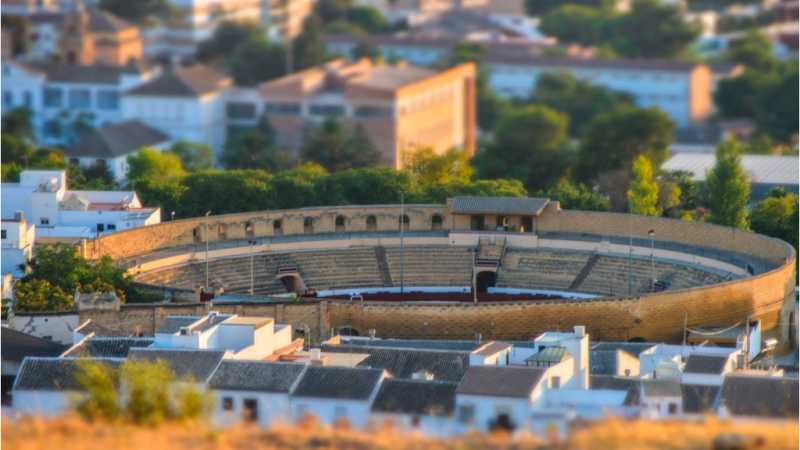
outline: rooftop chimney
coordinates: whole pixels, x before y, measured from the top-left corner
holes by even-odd
[[[575,326],[574,329],[574,333],[577,337],[581,337],[585,336],[585,326]]]

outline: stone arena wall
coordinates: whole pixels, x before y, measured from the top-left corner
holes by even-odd
[[[594,339],[622,340],[636,338],[664,341],[679,341],[685,320],[689,327],[706,325],[729,326],[750,317],[761,318],[764,330],[776,330],[784,303],[793,301],[796,282],[796,259],[793,249],[782,241],[725,227],[668,219],[620,214],[562,210],[552,202],[533,224],[537,233],[566,233],[647,238],[649,230],[654,230],[656,239],[748,255],[770,263],[774,268],[758,275],[710,286],[656,293],[632,298],[612,298],[478,304],[412,304],[317,302],[289,302],[277,304],[216,304],[213,309],[245,315],[265,315],[310,331],[313,339],[326,338],[332,329],[351,327],[363,335],[374,329],[379,337],[471,339],[479,332],[484,339],[528,339],[546,330],[567,329],[575,325],[585,325]],[[283,235],[305,234],[304,221],[311,217],[314,234],[359,231],[367,231],[367,217],[376,216],[375,231],[397,231],[400,205],[382,206],[309,208],[287,211],[258,212],[182,220],[121,232],[83,243],[82,250],[89,259],[107,255],[119,260],[147,254],[157,250],[208,241],[241,239],[274,235],[273,220],[281,220]],[[88,317],[110,327],[152,333],[166,314],[202,314],[205,305],[176,305],[142,306],[126,305],[118,312],[81,311],[81,322]],[[409,217],[409,229],[413,231],[431,230],[433,214],[442,215],[442,230],[461,231],[469,227],[468,216],[452,216],[444,205],[407,205],[404,210]],[[344,228],[336,226],[336,216],[344,216]]]

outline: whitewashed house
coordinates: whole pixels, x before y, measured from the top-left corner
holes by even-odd
[[[17,212],[11,217],[2,217],[2,275],[10,274],[16,278],[23,276],[25,272],[24,266],[31,260],[35,237],[35,225],[26,221],[23,212]]]
[[[671,379],[646,379],[641,381],[641,394],[642,416],[650,418],[660,418],[678,416],[683,414],[682,401],[682,394],[680,381]]]
[[[445,437],[451,435],[454,430],[453,423],[457,383],[421,380],[414,380],[387,378],[382,383],[379,391],[372,405],[370,422],[378,427],[388,422],[400,430],[421,432],[427,435]]]
[[[160,223],[160,208],[144,208],[136,193],[132,191],[76,191],[68,190],[66,172],[62,170],[52,171],[27,170],[20,173],[20,183],[2,183],[2,217],[16,217],[18,212],[35,224],[35,236],[38,241],[44,238],[62,239],[89,238],[106,233]]]
[[[126,182],[128,169],[127,157],[138,153],[143,147],[149,147],[158,150],[167,150],[173,141],[164,133],[146,125],[138,119],[134,119],[99,127],[88,132],[84,135],[74,144],[67,149],[66,156],[73,163],[85,168],[98,164],[106,166],[117,183]]]
[[[706,385],[721,386],[726,375],[732,372],[736,367],[736,359],[739,352],[733,352],[728,355],[719,355],[695,353],[689,355],[684,365],[681,380],[681,384],[698,385]]]
[[[482,345],[471,352],[469,356],[469,366],[484,365],[491,365],[504,366],[509,364],[510,356],[512,348],[511,344],[495,341],[491,341]]]
[[[331,424],[344,420],[357,427],[364,427],[368,422],[372,404],[386,375],[385,371],[379,369],[335,367],[318,367],[312,366],[307,368],[291,395],[290,402],[292,411],[292,415],[295,420],[301,420],[307,415],[312,415],[324,423]]]
[[[230,78],[206,66],[197,66],[176,68],[165,72],[161,75],[126,92],[121,101],[122,115],[123,119],[137,119],[149,126],[159,130],[174,140],[184,140],[209,144],[219,156],[224,142],[226,130],[225,105],[225,91],[233,84]]]
[[[287,422],[291,420],[290,393],[297,385],[308,365],[294,363],[234,360],[223,360],[211,378],[208,386],[216,400],[216,408],[213,414],[214,422],[220,425],[228,425],[244,421],[251,421],[265,427],[280,421]]]

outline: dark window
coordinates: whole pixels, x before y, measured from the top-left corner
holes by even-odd
[[[309,217],[306,217],[303,224],[304,228],[304,233],[313,233],[314,231],[313,218]]]
[[[462,423],[472,423],[474,416],[475,410],[474,405],[460,405],[458,412],[458,420]]]
[[[368,215],[366,221],[367,230],[372,231],[376,230],[377,226],[377,223],[376,216],[372,215]]]
[[[268,102],[264,104],[264,113],[273,115],[294,116],[300,115],[301,109],[300,104],[296,103]]]
[[[243,404],[244,419],[248,421],[256,421],[258,418],[258,404],[257,399],[244,399]]]
[[[233,119],[252,119],[256,117],[256,106],[254,103],[242,102],[228,102],[226,106],[226,113],[228,118]]]
[[[355,116],[359,118],[369,118],[392,117],[393,114],[391,107],[377,106],[360,106],[355,109]]]
[[[2,230],[0,233],[0,238],[2,239],[6,239],[7,237],[7,230]]]
[[[669,415],[673,415],[677,414],[678,410],[678,405],[675,403],[669,403],[668,406],[668,413]]]
[[[96,228],[97,232],[101,232],[105,231],[105,224],[99,223],[96,226]]]
[[[106,230],[107,229],[109,231],[115,231],[116,229],[116,225],[114,224],[107,224]]]
[[[335,227],[337,232],[344,231],[345,229],[345,222],[346,220],[344,216],[338,215],[335,219]]]
[[[31,108],[33,102],[32,97],[32,95],[30,91],[25,91],[23,95],[25,107],[30,108]]]
[[[43,225],[49,225],[49,218],[40,218],[40,224]]]
[[[59,108],[62,107],[63,101],[63,93],[62,89],[58,88],[45,88],[43,91],[43,103],[45,107]]]
[[[442,227],[443,220],[442,216],[438,214],[434,214],[431,219],[431,225],[433,230],[440,230]]]
[[[339,105],[311,105],[310,110],[311,115],[321,116],[328,117],[339,117],[345,115],[345,110],[343,106]]]
[[[118,92],[110,90],[103,90],[97,92],[97,98],[96,102],[99,109],[110,110],[119,109],[119,96]]]
[[[82,108],[86,109],[91,108],[91,92],[87,89],[73,89],[69,91],[69,106],[72,108]]]
[[[484,216],[480,216],[476,215],[475,216],[471,216],[470,221],[470,229],[473,230],[483,230],[484,228]]]
[[[5,90],[3,92],[3,98],[2,102],[4,107],[9,107],[13,106],[13,94],[11,91]]]
[[[62,134],[62,126],[60,122],[56,120],[49,120],[44,123],[44,132],[46,136],[53,137],[60,137]]]
[[[282,221],[278,219],[273,221],[273,233],[277,235],[282,234]]]
[[[400,218],[398,223],[401,224],[402,222],[403,230],[408,230],[409,228],[410,219],[409,219],[408,215],[404,215]]]
[[[222,401],[223,410],[228,411],[232,411],[233,409],[234,402],[232,397],[224,397]]]

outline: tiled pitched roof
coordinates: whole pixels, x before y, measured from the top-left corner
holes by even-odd
[[[367,400],[381,379],[383,371],[378,369],[334,367],[308,367],[291,395],[298,397],[361,400]]]
[[[472,351],[483,345],[473,340],[435,340],[413,339],[343,339],[342,345],[362,346],[380,348],[401,348],[421,350],[435,350]]]
[[[617,360],[617,350],[590,350],[590,373],[593,375],[612,375],[616,374]]]
[[[724,379],[720,400],[720,404],[725,406],[732,415],[743,416],[784,417],[798,417],[798,378],[742,375],[728,375]]]
[[[714,410],[716,406],[718,395],[720,391],[720,386],[695,385],[681,384],[683,411],[687,413],[703,413]]]
[[[178,378],[191,378],[199,382],[205,382],[214,372],[221,362],[225,352],[221,351],[207,350],[188,350],[166,349],[138,348],[130,348],[128,359],[139,359],[154,362],[158,360],[165,361]]]
[[[191,97],[199,97],[223,89],[231,84],[230,78],[206,66],[200,65],[190,67],[180,68],[165,72],[161,76],[140,85],[126,92],[126,95],[141,96]]]
[[[324,346],[324,351],[335,352],[342,352],[355,351],[368,354],[367,358],[359,363],[357,367],[365,367],[383,369],[390,373],[395,378],[410,378],[416,373],[425,371],[431,373],[435,380],[456,382],[460,381],[469,365],[469,355],[465,352],[435,351],[383,348],[385,349],[342,346]]]
[[[252,391],[279,393],[288,393],[302,373],[306,366],[302,364],[292,363],[231,360],[225,360],[218,367],[209,381],[209,385],[212,389]]]
[[[102,357],[123,358],[127,357],[131,348],[142,348],[150,346],[153,342],[153,338],[121,337],[92,337],[87,339],[65,352],[62,356],[85,357]]]
[[[521,367],[474,366],[467,370],[457,389],[457,394],[505,397],[514,397],[527,398],[545,373],[545,369]]]
[[[173,334],[178,332],[182,327],[188,327],[201,319],[201,316],[167,316],[161,321],[156,331],[159,334]]]
[[[169,137],[162,132],[146,125],[138,119],[133,119],[127,121],[111,124],[94,129],[81,138],[78,142],[68,149],[68,156],[75,157],[83,157],[81,156],[112,158],[131,154],[146,146],[154,146],[168,141]]]
[[[685,365],[684,370],[685,373],[707,374],[722,374],[723,371],[728,360],[728,356],[710,355],[690,354]]]
[[[495,341],[491,341],[472,351],[477,355],[486,356],[490,356],[506,350],[511,348],[513,346],[511,344],[502,342]]]
[[[491,214],[514,215],[538,215],[549,202],[549,200],[544,198],[516,197],[484,197],[461,196],[452,198],[452,203],[451,212],[458,214]]]
[[[615,350],[620,349],[625,351],[638,358],[641,353],[657,345],[656,344],[643,342],[609,342],[599,341],[597,342],[593,342],[591,346],[591,350]]]
[[[628,393],[625,400],[625,405],[637,405],[640,401],[640,380],[633,378],[627,378],[605,375],[596,375],[592,374],[590,377],[590,389],[624,390]]]
[[[551,346],[540,349],[540,351],[526,359],[527,362],[534,362],[557,363],[561,362],[571,357],[571,355],[564,346]]]
[[[98,361],[117,368],[122,360],[83,358],[79,359],[71,358],[33,357],[24,360],[16,379],[14,387],[15,390],[70,391],[83,390],[75,377],[79,372],[78,361]]]
[[[0,337],[0,351],[3,361],[8,361],[21,362],[26,356],[58,356],[65,350],[65,346],[52,341],[31,335],[3,326]]]
[[[123,66],[115,66],[98,63],[90,65],[77,65],[58,62],[26,62],[22,65],[44,74],[50,82],[75,83],[98,84],[107,84],[116,85],[120,82],[120,78],[126,74],[140,74],[147,71],[144,65],[138,63],[130,64]]]
[[[419,415],[440,416],[448,416],[453,414],[455,402],[456,383],[413,380],[388,379],[383,382],[373,403],[372,412],[385,413]]]
[[[118,32],[133,27],[132,24],[106,11],[94,8],[91,8],[87,10],[89,18],[89,28],[94,32]]]

